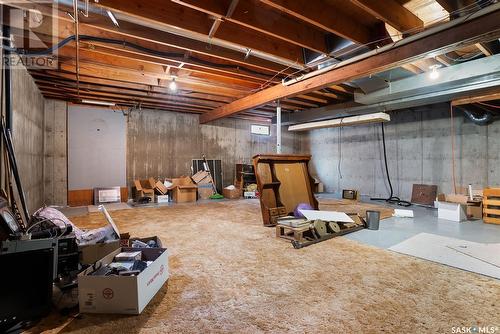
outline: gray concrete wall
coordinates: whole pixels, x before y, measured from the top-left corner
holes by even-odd
[[[32,212],[44,204],[44,181],[43,177],[44,155],[44,99],[31,77],[25,69],[19,68],[11,70],[12,76],[13,109],[12,128],[13,141],[21,180],[24,189],[29,210]]]
[[[423,111],[401,111],[391,113],[392,121],[385,124],[388,162],[394,193],[405,199],[410,199],[413,183],[436,184],[441,192],[451,192],[453,188],[452,181],[451,126],[449,109],[444,105]],[[315,130],[308,133],[304,139],[303,148],[313,155],[312,172],[318,176],[325,185],[326,191],[337,192],[343,189],[359,189],[361,193],[376,196],[387,196],[389,192],[383,160],[380,124],[370,125]],[[500,120],[487,126],[478,126],[465,119],[460,111],[455,111],[456,181],[457,186],[471,184],[478,188],[500,185]],[[341,153],[339,149],[339,137],[341,131]]]
[[[203,153],[209,159],[221,159],[223,164],[224,185],[233,184],[234,176],[235,163],[250,163],[253,155],[260,153],[274,153],[276,149],[276,130],[271,128],[272,136],[259,136],[250,134],[250,125],[256,122],[234,119],[224,119],[204,125],[199,125],[197,115],[148,110],[131,113],[128,122],[127,149],[127,182],[129,186],[134,179],[150,177],[173,177],[190,174],[191,159],[200,159]],[[283,153],[301,152],[301,135],[283,133]]]
[[[67,106],[66,102],[57,100],[46,99],[44,109],[44,196],[44,203],[52,205],[59,205],[63,206],[67,204]]]

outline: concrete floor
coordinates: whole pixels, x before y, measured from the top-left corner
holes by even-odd
[[[408,208],[404,208],[393,205],[394,208],[410,209],[414,211],[414,218],[399,218],[393,217],[381,220],[379,230],[375,231],[366,229],[346,235],[346,238],[382,248],[388,248],[422,232],[471,241],[485,243],[500,243],[500,225],[486,224],[481,220],[457,222],[440,219],[437,216],[437,209],[424,207],[413,205]],[[366,197],[363,201],[369,201]],[[372,203],[377,203],[377,201],[370,201]]]

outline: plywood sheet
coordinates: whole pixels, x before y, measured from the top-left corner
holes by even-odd
[[[338,211],[348,213],[356,213],[365,219],[367,209],[368,210],[373,210],[380,211],[380,219],[392,217],[394,209],[382,205],[369,203],[360,202],[355,200],[339,199],[334,199],[318,198],[319,205],[319,209],[325,211]]]
[[[282,183],[279,189],[280,195],[280,199],[286,208],[287,212],[292,212],[298,203],[309,203],[310,201],[309,187],[307,183],[309,179],[308,172],[305,163],[280,163],[275,165],[275,172],[277,179]]]

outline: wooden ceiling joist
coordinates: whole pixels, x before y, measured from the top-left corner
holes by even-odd
[[[229,17],[225,15],[233,0],[229,1],[213,0],[172,0],[175,2],[203,12],[218,18],[223,24],[228,21],[282,40],[320,53],[327,53],[325,38],[325,33],[307,24],[302,23],[289,16],[280,13],[265,5],[261,4],[255,0],[243,0],[237,1],[236,7]]]
[[[371,14],[376,17],[389,24],[400,32],[404,32],[409,30],[413,30],[413,32],[417,32],[417,30],[423,28],[423,21],[395,0],[386,0],[382,1],[378,0],[353,0],[351,1]]]
[[[261,2],[301,20],[322,29],[358,43],[363,44],[371,42],[372,34],[369,27],[362,22],[350,16],[340,8],[330,6],[322,0],[294,1],[296,0],[261,0]]]
[[[212,19],[206,14],[185,6],[169,1],[155,0],[143,1],[101,0],[98,4],[100,7],[135,18],[138,20],[145,21],[168,28],[181,29],[199,35],[201,40],[209,34]],[[214,37],[220,40],[231,43],[240,47],[258,51],[280,59],[299,64],[303,63],[302,49],[298,46],[259,32],[243,29],[237,24],[228,21],[219,27]]]
[[[93,14],[86,18],[81,16],[79,29],[81,35],[85,35],[103,38],[122,40],[128,42],[139,45],[140,47],[154,50],[160,52],[170,51],[173,52],[186,52],[207,57],[214,57],[223,61],[231,63],[241,67],[241,71],[245,68],[249,68],[254,71],[262,71],[267,72],[271,76],[280,71],[284,73],[291,73],[291,70],[287,70],[285,65],[278,64],[268,60],[256,57],[251,55],[245,58],[244,53],[215,45],[209,43],[204,41],[199,41],[137,24],[124,21],[120,21],[120,26],[118,30],[107,17]],[[8,6],[26,10],[36,10],[45,16],[57,19],[57,27],[54,31],[51,27],[43,26],[30,29],[34,31],[45,28],[45,33],[57,32],[59,38],[64,38],[74,34],[74,24],[64,10],[54,10],[49,6],[33,2],[12,2]]]
[[[356,62],[332,70],[290,85],[283,85],[279,84],[251,95],[245,97],[206,113],[200,117],[200,122],[204,123],[238,113],[244,110],[251,109],[274,100],[283,99],[313,91],[339,83],[367,76],[427,57],[429,53],[438,54],[449,51],[459,44],[473,44],[482,39],[486,34],[490,37],[494,35],[498,38],[500,34],[500,23],[497,10],[461,23],[453,27],[416,39],[404,44],[396,44],[393,48]],[[451,28],[454,33],[449,33]]]

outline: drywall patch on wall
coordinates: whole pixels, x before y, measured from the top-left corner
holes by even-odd
[[[115,112],[110,109],[77,105],[68,107],[68,190],[89,189],[97,187],[126,186],[126,117],[120,112]]]

